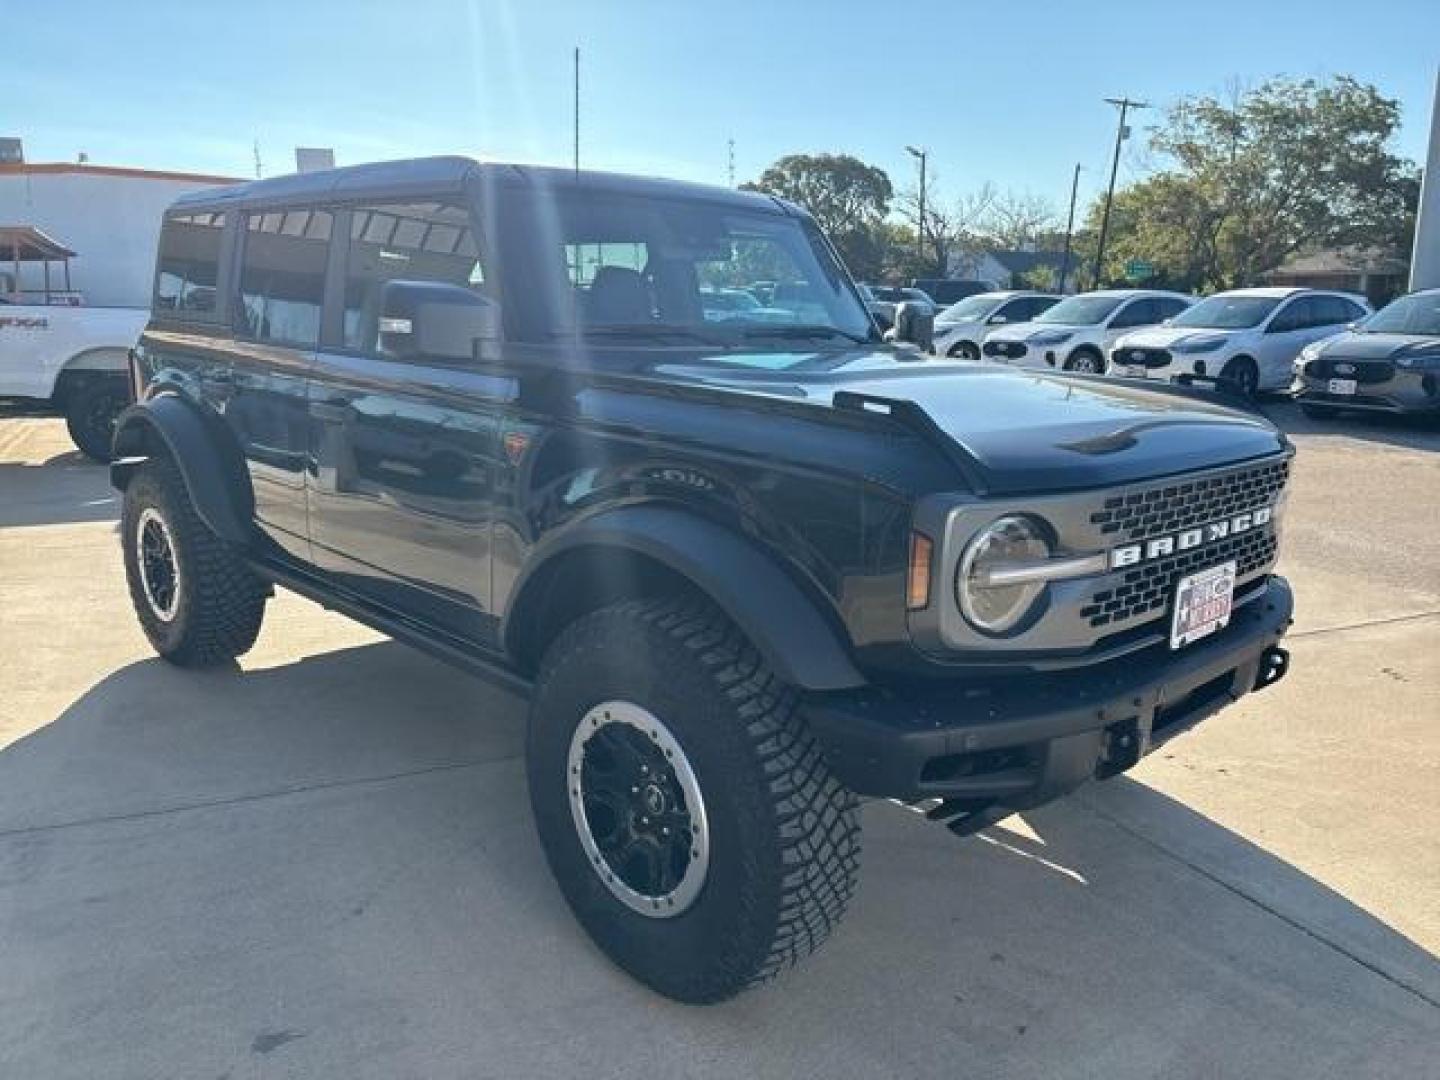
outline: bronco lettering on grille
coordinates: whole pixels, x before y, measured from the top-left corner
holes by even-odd
[[[1111,550],[1109,564],[1111,570],[1127,567],[1188,550],[1260,527],[1270,522],[1273,516],[1273,506],[1267,506],[1176,533],[1152,538],[1141,543],[1128,544]]]

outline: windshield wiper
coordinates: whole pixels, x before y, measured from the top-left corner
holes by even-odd
[[[727,342],[721,338],[703,333],[691,326],[665,323],[635,323],[631,324],[606,324],[581,327],[573,332],[583,337],[639,340],[668,338],[697,342],[712,346],[727,346]],[[558,331],[555,336],[570,336],[571,331]]]
[[[866,343],[869,338],[831,326],[822,324],[761,324],[744,328],[741,332],[741,336],[747,339],[759,337],[773,337],[793,339],[806,338],[831,338],[838,337],[859,344]]]

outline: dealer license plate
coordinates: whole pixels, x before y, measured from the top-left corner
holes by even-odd
[[[1176,589],[1170,644],[1172,649],[1181,648],[1211,634],[1227,625],[1231,616],[1237,564],[1232,561],[1182,578]]]
[[[1329,393],[1337,395],[1354,395],[1357,391],[1357,380],[1347,379],[1329,379],[1327,389]]]

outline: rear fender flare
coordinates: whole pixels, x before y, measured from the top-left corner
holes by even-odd
[[[211,531],[227,542],[242,545],[251,541],[254,509],[253,494],[240,450],[226,432],[216,430],[217,424],[176,394],[165,394],[128,407],[117,420],[111,474],[112,485],[123,492],[136,470],[148,459],[164,453],[176,463],[198,516]]]

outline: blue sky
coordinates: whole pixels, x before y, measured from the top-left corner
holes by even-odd
[[[1126,94],[1162,105],[1186,94],[1223,91],[1230,81],[1351,73],[1401,101],[1405,119],[1397,147],[1414,159],[1423,155],[1440,49],[1440,2],[1165,2],[850,3],[731,0],[726,3],[480,0],[172,2],[51,0],[6,19],[2,133],[23,136],[29,161],[70,160],[84,150],[92,162],[253,175],[252,143],[258,138],[267,174],[291,170],[295,145],[332,146],[341,163],[455,151],[500,160],[568,163],[571,152],[571,50],[582,47],[582,165],[720,183],[726,180],[727,140],[734,138],[737,180],[751,179],[776,157],[794,151],[846,151],[887,169],[899,187],[915,177],[904,144],[928,146],[941,199],[986,183],[1047,197],[1063,209],[1073,164],[1083,163],[1082,199],[1103,187],[1116,117],[1102,98]],[[1122,162],[1121,182],[1146,168],[1138,138]]]

